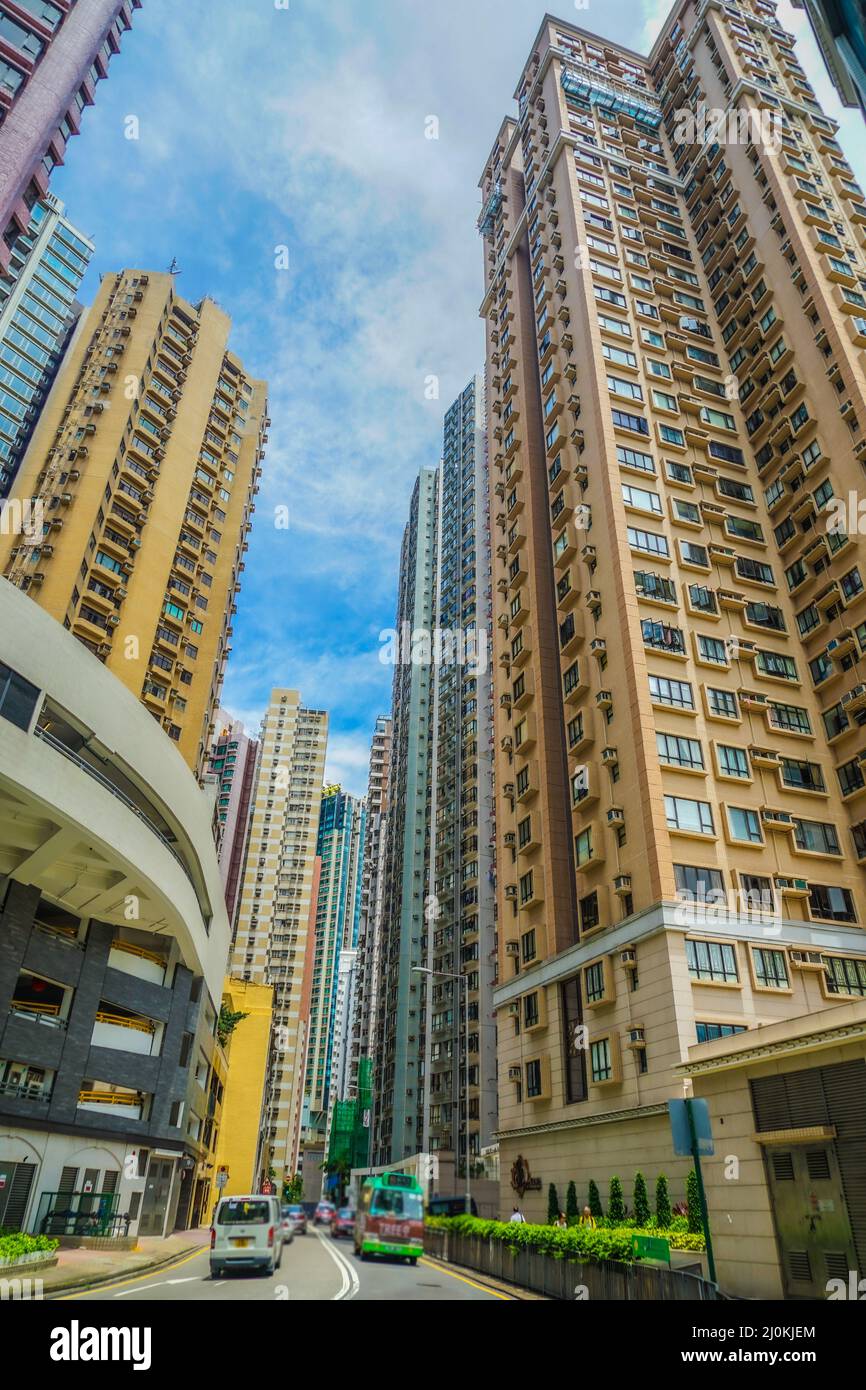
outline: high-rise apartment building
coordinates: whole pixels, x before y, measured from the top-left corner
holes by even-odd
[[[392,730],[392,719],[388,716],[378,716],[372,738],[368,778],[366,828],[365,833],[357,959],[355,967],[351,1035],[350,1082],[357,1084],[360,1060],[372,1057],[379,975],[381,938],[389,771]]]
[[[866,995],[865,775],[858,736],[866,720],[866,574],[857,503],[866,457],[866,200],[769,2],[676,4],[648,58],[548,15],[518,82],[519,116],[502,124],[481,181],[495,549],[499,968],[499,1128],[503,1174],[518,1158],[546,1183],[605,1181],[613,1173],[668,1171],[681,1198],[685,1165],[672,1157],[665,1102],[682,1091],[675,1069],[747,1029],[761,1034]],[[541,1217],[545,1196],[528,1193],[527,1214]]]
[[[356,951],[360,916],[366,812],[364,801],[330,784],[322,792],[316,849],[321,868],[315,915],[315,935],[308,948],[313,952],[312,982],[305,1076],[305,1095],[309,1100],[309,1117],[304,1145],[323,1149],[330,1106],[336,1096],[332,1074],[341,954]]]
[[[248,736],[241,721],[234,720],[222,710],[216,712],[216,729],[209,753],[208,771],[214,782],[217,811],[217,848],[229,922],[234,923],[246,857],[246,850],[258,758],[259,743]]]
[[[435,610],[435,566],[438,472],[425,467],[416,481],[401,550],[394,662],[391,744],[378,988],[373,1038],[375,1112],[372,1152],[374,1164],[392,1162],[421,1151],[422,1136],[423,1040],[424,1019],[421,978],[413,969],[424,961],[428,880],[432,673],[429,661],[412,659],[413,638],[432,632]]]
[[[51,385],[81,309],[75,298],[94,248],[92,243],[67,220],[63,204],[49,193],[33,209],[28,227],[13,243],[5,276],[0,279],[0,464],[0,499],[7,496],[20,460],[32,434],[39,411]]]
[[[317,843],[328,726],[326,712],[303,708],[297,691],[274,689],[263,721],[245,868],[236,920],[230,972],[239,978],[273,986],[275,1039],[263,1124],[270,1161],[280,1179],[296,1172],[305,1074],[306,1028],[302,1018],[302,991],[315,910],[318,876]]]
[[[396,1161],[417,1152],[454,1152],[458,1168],[492,1141],[496,1123],[496,1039],[492,992],[496,981],[493,756],[493,692],[490,656],[493,590],[483,379],[475,376],[447,412],[440,469],[421,471],[402,548],[397,620],[389,804],[383,863],[381,929],[364,936],[360,954],[361,1032],[365,1015],[374,1017],[374,1162]]]
[[[232,622],[268,426],[265,383],[250,379],[228,345],[230,319],[210,298],[193,305],[176,296],[173,275],[127,270],[104,276],[94,304],[79,325],[18,472],[11,501],[41,503],[40,529],[16,536],[8,526],[0,536],[0,563],[6,576],[68,628],[145,703],[199,775],[204,768],[232,632]]]
[[[83,109],[94,102],[96,84],[108,75],[110,59],[119,51],[123,33],[131,27],[133,10],[141,8],[141,0],[0,0],[0,274],[7,271],[12,249],[20,233],[27,230],[34,207],[46,194],[53,169],[63,163],[69,138],[79,133]]]
[[[843,104],[850,107],[859,105],[866,116],[866,0],[791,0],[793,7],[806,11],[817,42],[831,78]]]
[[[459,1166],[465,1160],[468,1128],[470,1160],[492,1141],[496,1115],[496,1048],[493,1000],[495,977],[495,911],[493,757],[493,694],[490,646],[492,631],[492,580],[483,379],[474,377],[445,415],[435,562],[436,584],[434,629],[439,635],[442,659],[434,660],[431,729],[431,817],[434,847],[429,872],[431,910],[428,916],[425,965],[435,971],[425,995],[426,1118],[423,1152],[456,1151]],[[464,1009],[469,1002],[468,1057]],[[466,974],[468,995],[457,977]]]

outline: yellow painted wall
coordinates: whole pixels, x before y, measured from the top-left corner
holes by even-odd
[[[269,986],[226,977],[223,999],[230,1009],[249,1015],[238,1023],[227,1044],[228,1073],[217,1146],[213,1188],[206,1211],[209,1219],[218,1195],[242,1195],[258,1190],[260,1174],[255,1169],[260,1134],[263,1093],[266,1080],[273,1012],[273,989]],[[223,1165],[228,1168],[228,1181],[221,1193],[216,1184],[216,1174]]]

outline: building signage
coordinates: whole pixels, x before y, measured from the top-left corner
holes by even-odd
[[[540,1191],[542,1186],[541,1177],[532,1177],[528,1162],[522,1156],[518,1155],[511,1168],[511,1188],[522,1197],[528,1191]]]

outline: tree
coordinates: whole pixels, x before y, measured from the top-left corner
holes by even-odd
[[[626,1216],[622,1184],[618,1175],[610,1178],[608,1217],[613,1222],[622,1222]]]
[[[557,1190],[555,1184],[549,1184],[548,1203],[547,1224],[554,1225],[558,1219],[560,1210],[559,1206]]]
[[[594,1180],[590,1180],[588,1187],[588,1203],[591,1215],[597,1220],[603,1219],[603,1211],[598,1187]]]
[[[639,1170],[634,1177],[634,1212],[636,1224],[640,1227],[646,1227],[650,1220],[650,1207],[645,1177]]]
[[[217,1033],[220,1045],[224,1047],[231,1036],[238,1023],[249,1016],[246,1012],[232,1010],[223,1002],[220,1008]]]
[[[656,1203],[656,1218],[659,1228],[666,1229],[670,1227],[672,1216],[667,1177],[663,1173],[657,1178],[655,1199]]]
[[[579,1213],[575,1181],[570,1181],[567,1188],[566,1211],[566,1215],[569,1225],[577,1221]]]
[[[696,1170],[692,1169],[687,1178],[686,1189],[688,1224],[688,1230],[692,1233],[700,1233],[703,1229],[700,1195]]]
[[[284,1179],[282,1191],[283,1195],[282,1199],[284,1204],[297,1203],[301,1201],[303,1194],[303,1178],[300,1173],[296,1173],[291,1179]]]

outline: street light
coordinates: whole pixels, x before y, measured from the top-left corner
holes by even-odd
[[[469,999],[468,976],[465,972],[458,974],[434,970],[428,967],[412,966],[412,972],[424,974],[434,978],[440,978],[461,981],[464,988],[464,1014],[465,1036],[464,1054],[465,1140],[465,1213],[471,1216],[471,1188],[468,1117],[469,1065]],[[427,1042],[428,1051],[424,1091],[425,1131],[429,1133],[429,1126],[426,1117],[429,1112],[429,1089],[430,1081],[429,1058],[430,1038]],[[459,1162],[459,1125],[460,1113],[458,1096],[457,1130],[455,1148],[455,1163]]]

